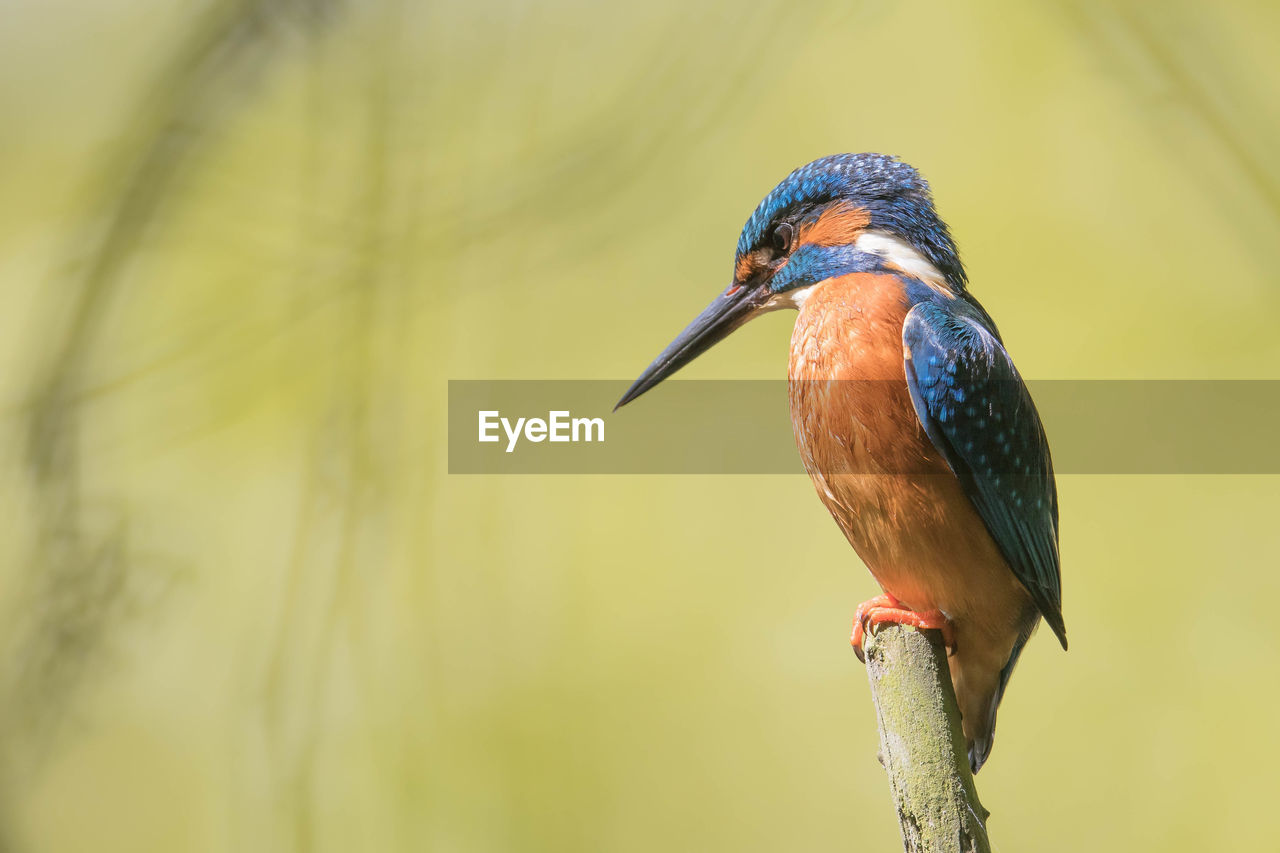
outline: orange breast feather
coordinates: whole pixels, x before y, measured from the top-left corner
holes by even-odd
[[[960,484],[923,430],[910,398],[905,376],[902,329],[908,306],[900,279],[893,275],[858,273],[817,284],[803,304],[792,338],[789,370],[791,415],[798,448],[819,495],[880,585],[915,610],[939,609],[957,616],[965,614],[1003,620],[1020,618],[1023,607],[1016,602],[1000,617],[990,609],[1025,597]]]

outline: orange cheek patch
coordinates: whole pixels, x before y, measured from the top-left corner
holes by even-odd
[[[737,259],[735,266],[735,281],[744,282],[748,280],[760,270],[768,266],[769,259],[767,251],[757,250]]]
[[[870,223],[870,215],[867,210],[847,202],[839,202],[825,210],[816,221],[800,230],[797,236],[797,245],[810,244],[825,247],[851,244]]]

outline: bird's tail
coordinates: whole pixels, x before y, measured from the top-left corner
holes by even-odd
[[[968,756],[972,772],[976,774],[985,762],[990,754],[993,745],[997,711],[1005,690],[1022,651],[1030,636],[1029,631],[1018,639],[1007,662],[1000,671],[998,682],[994,691],[990,693],[984,707],[972,709],[974,718],[972,722],[966,718],[964,728],[969,739]]]

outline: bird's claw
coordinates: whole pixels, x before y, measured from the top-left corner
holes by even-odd
[[[886,623],[907,625],[922,630],[940,630],[949,653],[954,655],[958,648],[951,623],[940,610],[918,612],[908,609],[892,595],[885,593],[860,604],[856,610],[850,642],[855,653],[861,662],[865,663],[865,652],[863,646],[868,627]]]
[[[886,593],[875,597],[858,605],[853,622],[852,632],[850,640],[852,648],[860,661],[865,664],[865,653],[863,647],[869,611],[876,608],[891,608],[900,607],[900,602],[892,596]]]

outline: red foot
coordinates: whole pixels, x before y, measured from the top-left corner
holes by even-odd
[[[887,623],[907,625],[923,630],[932,629],[941,631],[946,645],[953,655],[957,648],[952,626],[940,610],[917,612],[906,608],[892,595],[885,593],[859,605],[854,618],[851,645],[860,661],[865,662],[863,644],[868,625]]]
[[[865,662],[865,655],[863,648],[867,618],[870,610],[878,608],[896,608],[900,606],[900,602],[892,596],[886,593],[862,603],[856,609],[850,641],[853,648],[860,661]]]

